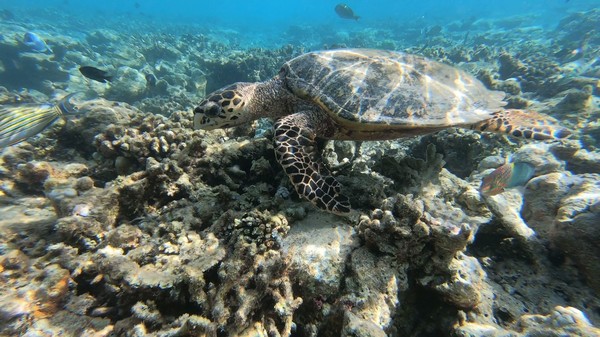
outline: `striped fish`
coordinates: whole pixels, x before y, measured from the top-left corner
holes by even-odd
[[[65,114],[72,114],[77,113],[77,110],[69,100],[77,93],[73,93],[62,98],[56,105],[47,104],[32,104],[10,105],[4,105],[0,106],[0,150],[4,148],[18,143],[41,132],[60,118]]]

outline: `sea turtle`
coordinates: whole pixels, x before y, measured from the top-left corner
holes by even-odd
[[[316,144],[316,138],[347,140],[385,140],[431,133],[450,127],[462,127],[484,131],[500,132],[523,138],[538,139],[565,138],[571,134],[568,130],[559,126],[549,117],[538,113],[512,109],[504,109],[503,92],[489,90],[476,78],[463,70],[419,56],[399,52],[367,49],[342,49],[306,53],[285,63],[277,75],[268,81],[259,83],[236,83],[213,92],[194,109],[194,128],[207,130],[237,126],[262,117],[274,118],[274,143],[276,156],[298,193],[320,208],[338,214],[348,213],[350,209],[349,199],[340,192],[340,184],[323,165]]]

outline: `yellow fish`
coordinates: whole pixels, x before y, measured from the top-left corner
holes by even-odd
[[[4,105],[0,106],[0,150],[4,148],[18,143],[41,132],[46,128],[64,115],[77,113],[77,110],[69,100],[77,93],[73,93],[64,97],[55,105],[47,103],[43,104],[34,104]]]

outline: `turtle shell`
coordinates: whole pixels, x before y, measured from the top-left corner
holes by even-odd
[[[419,56],[398,52],[364,49],[344,49],[340,50],[321,51],[304,54],[287,62],[282,68],[280,74],[289,89],[297,96],[315,103],[337,120],[356,127],[367,124],[379,124],[410,127],[441,127],[470,124],[489,119],[492,113],[502,108],[504,93],[487,89],[478,79],[463,70]]]

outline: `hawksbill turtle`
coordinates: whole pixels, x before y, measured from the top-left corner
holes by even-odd
[[[262,117],[275,118],[274,129],[275,155],[299,194],[321,209],[338,214],[346,214],[351,210],[348,198],[341,193],[341,185],[328,171],[323,164],[316,143],[317,138],[344,140],[385,140],[431,133],[450,127],[462,127],[482,131],[505,133],[517,137],[540,140],[566,138],[572,133],[549,117],[535,112],[504,108],[504,93],[487,89],[478,79],[463,70],[416,55],[392,51],[365,49],[343,49],[305,53],[285,63],[275,78],[259,83],[235,83],[209,94],[194,110],[194,128],[207,130],[237,126]]]

